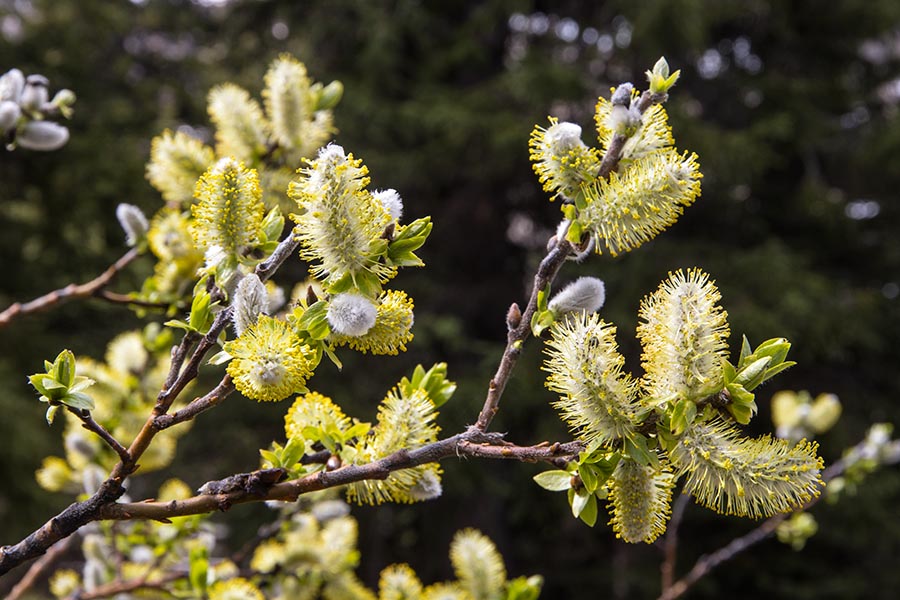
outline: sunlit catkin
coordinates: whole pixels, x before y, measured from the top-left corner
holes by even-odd
[[[610,480],[609,491],[609,506],[612,517],[610,523],[618,537],[629,543],[651,543],[660,535],[665,532],[667,522],[670,515],[672,490],[675,483],[675,478],[667,467],[659,469],[641,465],[631,459],[621,459]]]

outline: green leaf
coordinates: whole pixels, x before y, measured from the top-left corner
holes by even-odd
[[[571,486],[572,475],[566,471],[558,470],[552,470],[539,473],[533,477],[534,481],[541,487],[549,491],[561,491],[569,489]]]
[[[211,320],[211,313],[210,309],[211,303],[211,295],[204,290],[196,293],[192,301],[188,324],[191,330],[203,333],[208,329],[208,324]]]
[[[276,205],[265,217],[261,225],[262,232],[266,241],[278,240],[283,230],[285,219],[281,212],[280,208]]]
[[[579,245],[581,242],[583,233],[583,229],[581,224],[577,219],[571,222],[566,234],[565,239],[575,245]]]
[[[220,365],[225,363],[229,361],[233,358],[228,352],[223,350],[217,353],[210,358],[207,362],[210,365]]]
[[[722,363],[724,382],[726,384],[732,382],[736,376],[736,370],[734,366],[726,359],[722,359]]]
[[[535,337],[539,337],[546,329],[553,325],[555,318],[554,314],[549,310],[544,310],[540,311],[537,311],[533,314],[531,324],[532,333]]]
[[[208,577],[208,568],[209,564],[207,547],[200,545],[191,548],[189,556],[189,578],[192,589],[199,597],[205,597],[206,593]]]
[[[580,519],[590,527],[593,527],[596,523],[598,512],[597,499],[594,494],[590,494],[586,503],[579,516]]]
[[[583,488],[576,490],[571,490],[574,492],[574,496],[570,498],[573,516],[580,517],[581,514],[587,506],[593,495]]]
[[[749,341],[745,335],[742,338],[742,345],[740,353],[740,357],[738,363],[738,369],[743,368],[745,360],[751,353],[751,347]]]
[[[598,472],[593,465],[588,463],[578,466],[578,473],[587,491],[591,493],[595,492],[598,486],[599,477],[598,476]]]
[[[71,386],[74,380],[76,368],[76,363],[74,354],[69,350],[63,350],[56,358],[54,364],[54,378],[61,384],[66,387]]]
[[[672,434],[677,436],[682,434],[693,422],[697,414],[697,406],[693,401],[686,399],[680,399],[673,407],[670,419],[670,426]]]
[[[357,288],[361,294],[370,298],[377,298],[380,294],[382,290],[382,285],[378,278],[373,272],[363,270],[354,274],[354,281]]]
[[[327,290],[330,294],[334,295],[348,291],[354,288],[355,284],[353,278],[349,272],[346,273],[337,280],[328,286]]]
[[[84,410],[93,410],[95,406],[94,400],[88,395],[81,392],[76,392],[67,394],[59,400],[62,403],[73,408]]]
[[[733,382],[742,386],[748,391],[752,391],[756,387],[763,381],[767,367],[771,361],[771,357],[766,356],[754,360],[738,372]]]
[[[727,407],[729,412],[737,422],[743,425],[748,425],[755,411],[755,410],[749,406],[744,404],[732,404]]]
[[[771,378],[785,370],[797,364],[795,361],[784,361],[774,367],[767,369],[763,378],[763,381],[766,381]]]
[[[508,582],[506,591],[505,600],[537,600],[541,590],[543,582],[543,578],[539,576],[532,576],[528,578],[520,577]]]
[[[643,466],[652,466],[657,469],[659,465],[659,459],[655,452],[651,452],[647,446],[647,438],[640,434],[633,434],[632,436],[624,438],[624,454],[637,462]]]

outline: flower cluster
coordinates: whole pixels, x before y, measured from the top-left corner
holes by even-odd
[[[562,210],[567,221],[567,239],[581,245],[585,235],[599,254],[604,245],[612,255],[630,251],[651,239],[675,222],[685,207],[691,204],[699,194],[701,176],[696,155],[692,153],[679,153],[675,148],[665,109],[659,104],[644,105],[630,84],[624,84],[613,91],[611,99],[599,98],[595,113],[599,148],[588,147],[581,139],[581,128],[573,123],[559,122],[551,116],[549,128],[536,126],[531,135],[530,154],[534,170],[546,191],[563,200]],[[600,174],[601,156],[614,154],[612,164],[618,163],[618,171]],[[648,72],[648,77],[661,87],[660,76]],[[666,87],[670,87],[678,77],[675,73]]]
[[[737,365],[729,364],[726,354],[729,329],[718,290],[703,271],[675,272],[641,303],[637,333],[643,347],[642,364],[645,374],[639,381],[623,371],[624,360],[617,350],[614,327],[594,313],[569,313],[552,325],[546,351],[547,387],[561,396],[553,403],[575,434],[587,444],[587,451],[571,468],[581,483],[570,486],[571,474],[563,471],[546,472],[537,482],[550,490],[569,490],[574,513],[592,524],[596,517],[596,499],[609,498],[613,530],[627,542],[653,542],[665,529],[673,487],[677,479],[685,478],[684,490],[701,504],[719,512],[757,518],[794,510],[820,493],[822,461],[816,454],[816,445],[803,440],[796,444],[768,437],[745,439],[733,422],[747,423],[756,409],[752,389],[793,363],[785,360],[789,344],[783,339],[768,340],[752,351],[746,341]]]
[[[0,139],[6,142],[9,151],[18,147],[40,151],[50,151],[58,149],[65,145],[69,138],[68,128],[50,120],[59,116],[70,118],[72,114],[72,105],[75,101],[75,95],[71,90],[63,89],[50,98],[48,79],[41,74],[34,74],[27,77],[18,69],[11,69],[0,77]]]

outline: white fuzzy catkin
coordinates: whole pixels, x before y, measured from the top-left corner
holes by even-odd
[[[361,295],[350,293],[342,293],[333,297],[330,302],[327,313],[327,319],[333,331],[339,334],[355,337],[363,336],[375,325],[377,314],[377,308],[372,301]]]
[[[122,228],[126,234],[126,242],[129,247],[134,247],[147,233],[149,229],[149,224],[147,219],[141,209],[136,206],[125,203],[120,203],[116,209],[116,216]]]
[[[387,189],[373,192],[373,197],[380,202],[389,213],[394,221],[399,221],[403,213],[403,204],[402,199],[397,191],[393,189]]]
[[[583,311],[590,313],[598,311],[603,305],[605,301],[605,287],[602,280],[592,277],[581,277],[571,283],[553,297],[548,304],[548,308],[557,315],[561,315],[572,312]]]
[[[236,335],[241,335],[243,331],[257,322],[259,314],[269,312],[269,298],[265,286],[256,274],[249,274],[243,278],[237,286],[234,297],[232,318]]]
[[[31,121],[26,123],[16,137],[16,144],[21,147],[32,150],[45,151],[50,151],[55,150],[65,145],[69,138],[69,132],[67,128],[56,123],[45,121]]]

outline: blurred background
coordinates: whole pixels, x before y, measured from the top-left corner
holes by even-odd
[[[69,144],[54,153],[0,150],[0,309],[70,283],[90,280],[126,250],[113,210],[122,201],[154,213],[163,202],[143,177],[151,139],[165,128],[188,127],[201,138],[213,135],[205,109],[207,92],[216,82],[233,81],[258,96],[266,67],[281,51],[297,55],[317,81],[342,80],[345,96],[335,112],[336,141],[368,164],[375,188],[395,187],[405,200],[407,220],[431,214],[436,227],[422,254],[428,268],[405,271],[396,283],[416,300],[415,340],[400,357],[345,356],[343,374],[323,364],[310,386],[334,398],[349,413],[370,420],[385,391],[418,363],[446,362],[460,389],[439,420],[448,435],[474,421],[505,341],[504,315],[511,301],[524,303],[534,268],[560,213],[542,192],[528,162],[527,135],[549,115],[581,124],[590,144],[595,99],[623,80],[644,86],[644,72],[662,55],[683,74],[667,105],[678,148],[697,151],[704,176],[702,197],[660,238],[621,258],[599,257],[565,267],[561,281],[590,273],[608,284],[604,317],[618,325],[618,340],[632,370],[639,370],[640,349],[634,337],[638,304],[671,270],[699,266],[715,278],[729,314],[735,352],[743,332],[754,343],[780,335],[792,340],[796,366],[758,391],[760,413],[749,428],[755,434],[771,431],[769,399],[779,388],[837,393],[844,405],[844,418],[819,441],[827,463],[862,438],[869,422],[900,422],[900,201],[900,3],[887,0],[792,1],[651,0],[644,2],[411,1],[0,0],[0,73],[14,67],[48,76],[52,90],[71,87],[78,95]],[[439,500],[415,506],[353,509],[361,524],[361,577],[371,586],[388,563],[409,562],[426,582],[452,577],[446,549],[456,528],[478,527],[498,543],[511,575],[544,574],[546,597],[654,598],[659,590],[660,548],[617,543],[602,517],[593,530],[572,518],[563,496],[543,491],[530,481],[539,466],[474,461],[445,463],[445,492]],[[900,586],[900,473],[896,468],[871,477],[853,498],[814,509],[821,530],[799,554],[771,539],[704,579],[688,597],[894,598]],[[14,543],[72,500],[39,490],[33,476],[44,455],[61,453],[60,423],[50,429],[26,377],[63,348],[99,359],[111,338],[139,322],[128,310],[89,300],[18,320],[0,332],[0,544]],[[258,466],[258,449],[281,437],[285,404],[258,404],[237,396],[199,419],[169,472],[133,481],[133,497],[152,492],[164,476],[178,475],[192,485]],[[565,429],[548,405],[538,345],[532,343],[520,363],[493,426],[522,445],[566,438]],[[700,556],[755,527],[753,523],[691,506],[681,529],[680,575]],[[264,506],[243,506],[217,518],[231,530],[230,544],[236,548],[270,516]],[[116,291],[135,290],[153,266],[148,257],[117,279]],[[297,260],[279,278],[286,285],[305,276]]]

